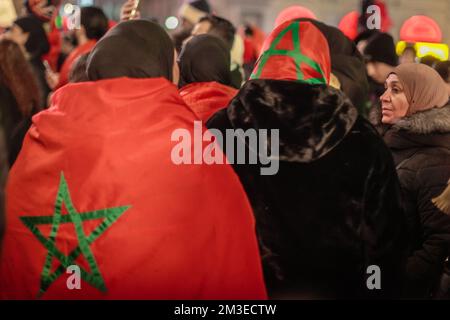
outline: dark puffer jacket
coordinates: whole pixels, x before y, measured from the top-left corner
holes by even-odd
[[[226,110],[221,110],[209,120],[207,127],[221,130],[223,136],[227,129],[279,129],[280,142],[279,171],[274,175],[260,175],[261,165],[233,165],[249,197],[255,214],[268,292],[272,298],[362,298],[398,296],[401,285],[400,281],[406,257],[405,242],[405,219],[401,206],[399,184],[391,154],[380,137],[369,123],[357,114],[356,110],[342,92],[327,86],[275,80],[252,80],[247,82]],[[367,269],[369,265],[379,265],[382,275],[381,290],[369,290],[366,282],[368,278]]]
[[[437,108],[415,114],[400,121],[386,132],[384,138],[393,154],[402,187],[407,204],[407,213],[412,235],[412,246],[407,265],[407,283],[405,294],[412,298],[424,298],[429,297],[440,277],[444,262],[449,253],[450,233],[450,216],[446,215],[433,205],[431,200],[442,193],[447,185],[450,175],[450,104],[442,108]]]

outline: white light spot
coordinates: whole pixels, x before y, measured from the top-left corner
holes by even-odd
[[[64,9],[64,13],[67,15],[71,15],[73,13],[74,9],[73,5],[71,3],[67,3],[66,5],[65,3]]]
[[[178,27],[179,21],[176,17],[172,16],[171,16],[166,19],[165,24],[166,28],[170,30],[176,29]]]

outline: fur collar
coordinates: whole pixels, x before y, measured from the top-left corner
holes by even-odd
[[[394,125],[393,128],[399,130],[404,130],[412,133],[419,134],[442,133],[450,133],[450,104],[449,104],[441,108],[435,108],[414,114],[408,117],[404,118]]]
[[[299,82],[275,80],[260,80],[248,80],[227,109],[228,116],[234,128],[251,129],[279,129],[280,141],[280,160],[294,162],[311,162],[325,155],[341,142],[353,126],[358,116],[357,111],[346,96],[340,91],[324,85],[312,85]]]

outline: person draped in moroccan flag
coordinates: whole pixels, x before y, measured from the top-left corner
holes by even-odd
[[[236,94],[237,90],[231,87],[230,53],[223,41],[217,37],[206,34],[195,36],[186,43],[180,54],[179,60],[180,72],[180,95],[186,103],[202,121],[206,122],[209,117],[221,109],[225,108]]]
[[[399,296],[401,288],[400,277],[405,265],[405,217],[401,206],[399,185],[392,158],[387,148],[372,126],[360,116],[344,93],[329,86],[330,78],[330,55],[327,40],[316,25],[310,20],[301,19],[286,22],[275,28],[266,40],[250,80],[244,85],[228,107],[212,116],[206,126],[224,131],[228,129],[254,129],[279,130],[279,171],[273,175],[260,175],[262,163],[251,165],[234,165],[251,201],[256,219],[265,276],[269,297],[278,298],[370,298]],[[247,152],[259,152],[249,147]]]
[[[197,118],[184,103],[177,91],[178,73],[174,48],[167,33],[158,25],[143,19],[118,24],[96,45],[89,57],[87,71],[90,82],[69,84],[55,93],[51,107],[35,116],[21,152],[11,172],[7,187],[7,224],[0,266],[0,299],[265,299],[266,295],[251,208],[238,178],[229,165],[175,165],[170,158],[174,143],[170,139],[175,129],[186,129],[193,135],[193,123]]]

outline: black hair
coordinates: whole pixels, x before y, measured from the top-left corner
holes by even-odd
[[[210,14],[200,19],[198,23],[204,22],[208,22],[212,25],[208,33],[209,34],[214,35],[222,39],[226,43],[230,50],[233,46],[236,29],[233,24],[229,21],[223,18]]]
[[[420,59],[420,63],[427,65],[433,68],[436,64],[436,63],[440,61],[439,59],[431,55],[426,55]]]
[[[445,82],[450,83],[450,61],[441,61],[437,63],[436,63],[434,67],[434,68],[444,80]]]
[[[102,9],[95,7],[83,7],[81,10],[81,25],[86,29],[86,35],[88,39],[92,39],[99,40],[108,30],[109,24],[108,19]]]

